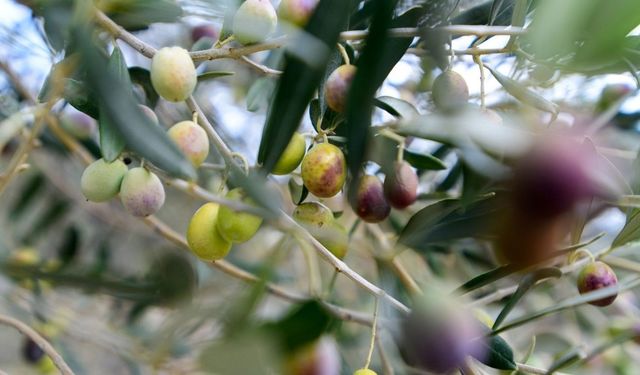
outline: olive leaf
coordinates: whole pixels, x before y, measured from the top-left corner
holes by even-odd
[[[532,106],[543,111],[551,113],[555,115],[558,113],[558,108],[556,104],[551,102],[540,95],[532,91],[516,81],[498,72],[492,68],[486,65],[484,65],[492,74],[508,93],[525,104]]]

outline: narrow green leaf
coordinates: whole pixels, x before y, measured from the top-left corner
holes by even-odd
[[[500,208],[496,201],[485,197],[464,207],[459,199],[445,199],[421,210],[412,217],[402,231],[398,240],[401,243],[416,250],[429,251],[433,244],[441,242],[470,237],[487,236],[491,229],[492,219]]]
[[[500,333],[536,320],[545,316],[561,311],[579,306],[594,301],[611,296],[636,287],[636,286],[640,285],[640,277],[639,277],[621,282],[616,285],[600,289],[567,299],[547,308],[538,311],[516,319],[492,332],[492,336]]]
[[[200,83],[207,80],[226,76],[234,75],[236,73],[229,71],[210,71],[198,75],[197,80],[198,78],[198,83]]]
[[[119,2],[119,6],[114,10],[107,13],[115,22],[130,31],[133,31],[147,28],[150,24],[159,22],[170,23],[176,22],[182,15],[182,9],[175,0],[132,0],[124,2]]]
[[[292,135],[298,127],[306,109],[314,94],[321,80],[326,66],[330,57],[330,49],[337,43],[340,31],[346,26],[346,20],[348,13],[349,2],[341,0],[321,0],[305,28],[305,38],[313,37],[315,41],[320,42],[317,50],[313,49],[314,55],[313,62],[301,60],[299,54],[294,54],[295,48],[300,49],[302,45],[308,45],[308,40],[300,37],[292,42],[292,50],[288,51],[285,57],[285,67],[278,84],[273,102],[268,113],[258,154],[258,162],[263,165],[263,171],[271,171],[273,167],[290,141]]]
[[[487,338],[487,342],[483,341],[483,345],[487,348],[486,354],[476,359],[477,359],[484,364],[490,367],[501,370],[513,370],[518,369],[514,359],[513,351],[507,342],[499,336],[495,335]]]
[[[136,103],[130,85],[126,84],[127,80],[115,74],[108,66],[108,62],[93,44],[91,29],[80,27],[76,29],[75,35],[81,49],[82,66],[86,69],[88,82],[100,100],[102,109],[112,125],[122,136],[125,140],[127,148],[171,175],[191,179],[195,178],[196,174],[192,164],[186,158],[161,128],[156,125],[143,113]]]
[[[382,96],[374,99],[374,104],[392,115],[396,117],[410,118],[419,115],[418,110],[410,103],[404,100],[388,96]]]
[[[566,353],[565,353],[554,361],[547,371],[547,374],[552,374],[556,371],[569,366],[575,363],[580,360],[585,358],[586,354],[583,349],[581,345],[573,348]]]
[[[283,346],[286,351],[291,352],[319,338],[329,327],[333,320],[333,318],[319,302],[314,300],[310,300],[292,309],[288,315],[281,320],[267,326],[273,332],[278,335]]]
[[[562,276],[562,271],[558,268],[552,267],[550,268],[545,268],[534,271],[524,276],[521,280],[515,293],[513,294],[496,319],[492,328],[493,330],[497,329],[504,320],[522,298],[538,281],[549,278],[558,278]]]
[[[80,244],[80,233],[78,229],[73,225],[68,227],[65,231],[62,242],[58,248],[57,255],[58,259],[61,263],[61,266],[65,266],[72,262],[76,256],[77,256]]]
[[[406,161],[414,167],[419,170],[443,170],[447,168],[446,164],[441,160],[430,154],[420,154],[409,150],[405,150],[403,156],[405,161]]]
[[[638,240],[640,239],[640,209],[633,209],[627,216],[627,220],[624,226],[620,232],[616,237],[613,242],[611,246],[613,248],[619,247]]]
[[[514,273],[517,269],[519,268],[513,265],[504,265],[506,266],[501,266],[479,275],[466,282],[455,290],[458,292],[461,293],[467,293],[480,288],[501,279]]]
[[[125,145],[125,140],[123,136],[113,124],[108,115],[108,111],[101,108],[98,120],[100,139],[100,146],[103,158],[108,162],[112,162],[117,159],[124,149]],[[119,80],[128,87],[131,85],[131,81],[128,69],[120,48],[116,46],[108,60],[107,67],[114,75]]]
[[[485,68],[487,68],[508,93],[525,104],[532,106],[543,111],[551,113],[555,115],[558,111],[557,105],[546,99],[540,95],[532,91],[518,82],[508,77],[485,65]]]
[[[346,132],[347,143],[346,147],[347,165],[352,177],[349,190],[352,202],[359,183],[361,166],[365,160],[366,149],[369,142],[369,133],[373,111],[373,102],[375,93],[393,67],[405,52],[408,45],[401,51],[402,43],[397,41],[391,42],[387,31],[392,25],[393,10],[396,4],[396,0],[381,0],[375,2],[375,7],[365,46],[356,64],[357,70],[347,95],[347,106],[345,117],[347,125]]]
[[[251,112],[255,112],[263,108],[267,108],[276,86],[276,79],[269,77],[261,77],[254,82],[249,89],[246,98],[247,110]]]

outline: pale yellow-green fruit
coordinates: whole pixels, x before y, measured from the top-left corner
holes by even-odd
[[[177,102],[186,100],[194,91],[197,81],[197,76],[194,64],[189,55],[188,51],[180,47],[164,47],[157,51],[152,60],[150,73],[152,85],[159,95],[165,99],[172,102]]]
[[[306,148],[306,143],[303,135],[297,132],[295,132],[286,148],[271,172],[276,175],[285,175],[290,173],[295,170],[302,160],[305,154]]]
[[[217,224],[220,206],[215,203],[209,202],[200,207],[194,214],[190,221],[187,232],[187,241],[190,249],[201,259],[211,261],[221,259],[229,253],[232,244],[221,236],[217,229]]]
[[[191,121],[182,121],[172,126],[168,131],[168,135],[176,144],[182,152],[191,162],[195,167],[199,167],[207,157],[209,152],[209,143],[206,132],[204,131],[202,127]]]
[[[116,160],[112,163],[108,163],[103,159],[99,159],[90,164],[84,171],[81,178],[81,190],[87,200],[95,202],[103,202],[109,200],[118,194],[123,178],[127,171],[127,166],[120,160]]]
[[[353,375],[376,375],[378,374],[374,371],[370,369],[363,369],[356,370]]]
[[[347,253],[349,240],[348,233],[345,228],[336,221],[331,210],[322,204],[317,202],[305,202],[298,206],[293,213],[293,218],[306,229],[316,239],[334,255],[338,258],[342,259]]]
[[[222,237],[228,241],[240,243],[247,241],[254,236],[262,223],[262,218],[258,216],[246,213],[236,211],[226,206],[222,206],[219,211],[217,225],[218,231]],[[233,200],[241,201],[250,205],[250,200],[244,197],[243,191],[239,188],[235,188],[227,193],[226,198]]]
[[[233,33],[236,40],[243,45],[261,42],[263,41],[274,32],[277,24],[277,15],[273,6],[269,0],[246,0],[238,9],[234,17],[233,26]]]
[[[141,167],[137,167],[128,171],[123,178],[120,190],[120,197],[123,205],[128,212],[134,216],[139,217],[145,217],[153,214],[159,210],[164,203],[165,197],[165,192],[162,183],[157,175]]]

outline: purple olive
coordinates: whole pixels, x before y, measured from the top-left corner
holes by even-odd
[[[203,24],[195,27],[191,30],[191,37],[193,42],[196,42],[202,38],[207,37],[215,41],[218,38],[219,34],[218,30],[212,25],[208,24]]]
[[[473,313],[465,310],[461,307],[445,306],[430,300],[429,303],[415,306],[410,314],[401,322],[401,335],[398,342],[405,361],[410,365],[431,372],[441,374],[450,372],[464,364],[465,359],[470,355],[480,359],[484,356],[486,351],[483,342],[483,330],[480,323],[473,317]]]
[[[391,206],[398,209],[403,209],[409,206],[415,202],[417,198],[418,176],[411,166],[404,161],[394,163],[393,171],[386,176],[384,183],[384,194]]]
[[[356,72],[356,67],[353,65],[341,65],[331,73],[327,79],[324,89],[324,93],[327,105],[336,112],[341,113],[346,109],[347,94]]]
[[[355,208],[356,214],[364,221],[372,223],[376,223],[381,221],[388,217],[391,208],[385,197],[383,185],[381,181],[376,176],[370,175],[366,175],[362,177],[357,193]]]
[[[597,261],[589,264],[582,269],[578,277],[577,286],[580,294],[584,294],[590,292],[600,289],[616,285],[618,281],[614,272],[607,264]],[[589,303],[595,306],[607,306],[613,303],[617,296],[617,293],[615,294]]]

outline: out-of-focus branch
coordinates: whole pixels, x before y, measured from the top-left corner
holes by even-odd
[[[16,319],[4,315],[0,315],[0,324],[11,326],[35,342],[52,360],[55,365],[63,375],[73,375],[74,373],[62,357],[45,338],[33,329],[24,323]]]

